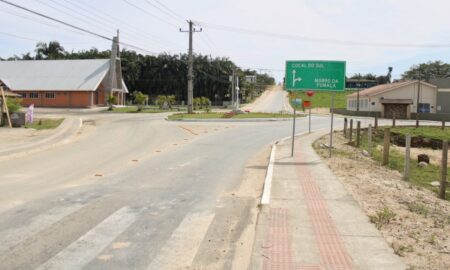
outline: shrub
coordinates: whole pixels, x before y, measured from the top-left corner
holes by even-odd
[[[163,109],[163,107],[166,102],[168,103],[167,96],[162,95],[158,95],[156,99],[156,102],[155,102],[157,106],[161,109]]]
[[[11,113],[11,114],[19,111],[21,107],[22,99],[18,98],[7,98],[7,105],[9,113]]]
[[[148,96],[139,91],[135,92],[134,93],[135,103],[136,103],[138,107],[137,111],[141,111],[142,109],[142,107],[148,99]]]
[[[201,102],[201,98],[194,98],[193,101],[193,105],[194,109],[198,109],[203,107],[200,106],[202,105]]]
[[[111,95],[109,95],[107,99],[107,101],[109,108],[108,110],[111,111],[113,110],[113,105],[117,104],[117,96]]]
[[[384,208],[378,211],[377,211],[375,215],[370,215],[369,217],[371,222],[375,224],[378,230],[379,229],[380,229],[385,225],[389,224],[391,220],[395,217],[395,213],[387,207],[384,207]]]

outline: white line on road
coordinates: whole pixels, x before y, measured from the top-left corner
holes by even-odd
[[[17,224],[15,228],[5,230],[0,232],[0,252],[2,252],[13,246],[38,233],[51,225],[56,223],[61,220],[65,217],[75,212],[80,209],[85,205],[81,204],[73,204],[68,206],[59,206],[48,210],[42,214],[32,218],[29,224],[25,225]]]
[[[210,213],[195,213],[185,217],[181,223],[173,233],[170,238],[149,266],[147,270],[167,270],[184,269],[190,266],[205,235],[213,219],[214,215]]]
[[[271,153],[268,167],[265,180],[264,187],[263,195],[261,200],[261,204],[269,204],[270,202],[270,198],[272,182],[274,165],[275,159],[276,147],[275,143],[272,147],[272,149]]]
[[[137,218],[138,213],[139,212],[128,207],[123,207],[107,218],[91,230],[50,259],[44,264],[37,268],[37,270],[62,269],[69,270],[82,269],[113,241],[116,237],[127,229]]]

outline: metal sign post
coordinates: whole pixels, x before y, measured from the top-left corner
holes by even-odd
[[[302,100],[297,98],[291,100],[291,106],[292,106],[294,110],[293,121],[292,141],[291,150],[291,157],[295,156],[294,155],[294,145],[295,141],[296,123],[296,110],[297,106],[299,106],[302,102]]]
[[[296,109],[294,106],[293,126],[292,139],[291,153],[291,157],[295,156],[294,155],[294,147],[295,139],[296,123]]]
[[[313,106],[310,106],[309,109],[309,133],[311,133],[311,107]]]
[[[335,92],[332,93],[331,104],[331,124],[330,135],[329,152],[329,156],[331,159],[332,153],[333,137],[334,119],[334,106]]]

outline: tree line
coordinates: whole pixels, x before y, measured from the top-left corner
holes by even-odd
[[[400,80],[418,80],[420,79],[429,82],[433,79],[442,78],[450,78],[450,64],[439,61],[429,61],[425,63],[421,63],[413,66],[403,73]],[[366,74],[356,74],[348,79],[362,79],[375,81],[379,84],[391,83],[391,76],[392,68],[389,68],[387,76],[378,76],[370,73]]]
[[[121,52],[122,68],[124,80],[130,92],[139,91],[153,98],[159,95],[174,95],[178,101],[186,101],[187,89],[187,54],[170,55],[165,53],[154,56],[140,54],[134,51],[123,49]],[[227,57],[213,57],[205,55],[194,54],[194,97],[208,97],[213,103],[231,100],[231,83],[228,78],[234,70],[240,79],[242,99],[249,101],[260,94],[266,86],[275,84],[275,79],[267,73],[261,74],[254,70],[240,68]],[[22,55],[0,60],[34,60],[85,59],[110,59],[111,50],[105,50],[101,51],[95,48],[87,50],[67,52],[58,41],[52,41],[48,43],[41,42],[36,45],[34,55],[30,52]],[[245,83],[244,77],[250,75],[258,75],[256,84]]]

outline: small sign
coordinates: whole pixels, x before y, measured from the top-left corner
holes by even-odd
[[[34,104],[31,104],[28,108],[27,112],[26,113],[26,123],[29,124],[33,123],[34,119]]]

